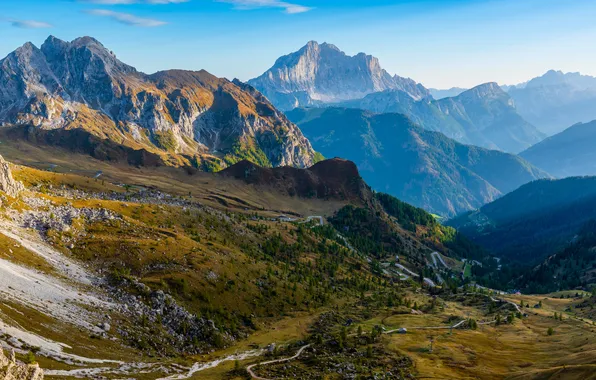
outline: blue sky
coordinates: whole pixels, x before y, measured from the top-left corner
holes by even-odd
[[[377,56],[383,67],[391,73],[412,78],[429,87],[471,86],[489,81],[509,84],[521,82],[553,69],[596,75],[596,0],[409,0],[405,1],[375,0],[88,0],[0,0],[0,56],[4,56],[29,40],[38,46],[51,34],[67,41],[86,34],[95,37],[116,53],[121,60],[149,73],[164,69],[177,68],[194,70],[205,69],[216,75],[247,80],[260,74],[271,66],[277,57],[296,50],[310,40],[333,43],[349,54],[364,52]]]

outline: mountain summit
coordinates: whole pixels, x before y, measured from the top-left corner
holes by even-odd
[[[229,165],[242,159],[249,159],[263,166],[287,165],[305,167],[314,163],[314,152],[308,141],[296,127],[263,96],[253,88],[238,81],[232,82],[214,76],[205,71],[170,70],[147,75],[118,60],[114,54],[94,38],[84,36],[67,43],[51,35],[39,49],[31,43],[27,43],[0,61],[0,122],[9,125],[25,125],[36,128],[32,133],[45,135],[47,130],[82,130],[104,141],[109,141],[133,150],[144,150],[160,157],[166,163],[177,165],[193,165],[210,169]]]
[[[334,45],[326,43],[320,44],[312,40],[298,51],[279,58],[269,70],[259,77],[248,82],[262,92],[279,108],[283,110],[289,110],[301,106],[306,106],[321,103],[330,103],[361,98],[371,93],[393,89],[398,89],[407,93],[415,99],[422,99],[430,96],[429,91],[421,85],[409,79],[391,75],[381,67],[378,59],[372,56],[361,53],[354,56],[348,56]]]
[[[515,101],[520,114],[527,120],[538,127],[548,135],[553,135],[562,131],[569,126],[581,122],[586,123],[596,119],[596,110],[594,106],[596,99],[596,78],[578,73],[564,73],[560,71],[550,70],[542,76],[532,79],[523,87],[510,89],[509,94]]]

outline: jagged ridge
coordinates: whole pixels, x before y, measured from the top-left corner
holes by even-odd
[[[173,70],[146,75],[118,60],[114,54],[93,38],[85,37],[68,42],[50,36],[40,49],[28,42],[0,62],[0,123],[23,125],[28,124],[47,129],[63,128],[68,129],[82,128],[97,136],[136,149],[145,149],[156,154],[176,156],[178,160],[165,160],[176,163],[200,165],[205,157],[217,160],[217,166],[225,166],[246,157],[266,166],[288,165],[306,167],[313,163],[314,151],[299,130],[280,113],[258,92],[241,83],[218,78],[204,71],[197,72]]]

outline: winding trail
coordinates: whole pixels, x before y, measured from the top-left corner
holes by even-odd
[[[254,373],[254,368],[260,366],[264,366],[278,363],[287,362],[298,358],[311,344],[306,345],[301,347],[294,356],[286,358],[262,362],[249,365],[246,369],[252,379],[259,380],[274,380],[270,379],[261,377]],[[410,327],[405,329],[416,330],[421,330],[444,329],[454,329],[459,327],[464,324],[467,320],[462,320],[453,325],[443,326],[417,327]],[[384,331],[383,334],[387,335],[392,334],[399,331],[402,327],[392,330]],[[489,322],[487,323],[480,323],[483,324],[489,324],[495,322]],[[356,334],[352,334],[349,336],[353,336]]]
[[[440,254],[436,251],[431,253],[431,256],[433,260],[435,268],[439,269],[438,268],[437,261],[437,257],[439,260],[446,269],[450,269],[448,265],[445,262]]]
[[[490,299],[494,302],[501,302],[510,304],[514,306],[517,312],[524,314],[520,308],[519,305],[513,302],[508,300],[495,298],[491,296]]]
[[[280,359],[263,362],[258,363],[250,365],[246,369],[247,371],[253,379],[262,380],[271,380],[266,378],[260,377],[255,374],[253,370],[254,367],[278,363],[290,361],[298,358],[304,351],[306,349],[312,345],[308,344],[299,349],[295,355],[291,357]]]

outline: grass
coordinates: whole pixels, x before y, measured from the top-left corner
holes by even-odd
[[[55,275],[56,272],[53,266],[42,257],[36,254],[31,252],[25,248],[16,241],[0,233],[0,258],[10,261],[16,264],[22,265],[49,274]]]

